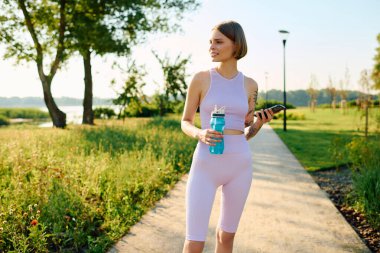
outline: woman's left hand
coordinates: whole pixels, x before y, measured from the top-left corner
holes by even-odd
[[[273,112],[271,109],[262,109],[259,111],[255,112],[255,114],[257,118],[257,122],[264,124],[272,120],[273,118],[274,113]],[[267,116],[267,117],[265,116],[266,114]],[[261,118],[260,116],[261,114]]]

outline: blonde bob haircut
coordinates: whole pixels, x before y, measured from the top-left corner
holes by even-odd
[[[235,52],[234,57],[238,60],[242,58],[246,55],[248,50],[244,32],[240,24],[234,21],[224,21],[215,26],[212,30],[217,30],[234,42],[236,48]]]

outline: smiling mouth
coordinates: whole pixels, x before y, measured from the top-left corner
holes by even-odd
[[[218,53],[211,53],[211,57],[214,57],[218,55]]]

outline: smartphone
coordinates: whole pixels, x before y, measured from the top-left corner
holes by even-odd
[[[271,107],[265,109],[272,109],[273,113],[275,114],[281,111],[282,110],[286,110],[286,107],[280,104],[278,104]],[[260,111],[259,111],[253,116],[257,117],[256,114],[258,114],[261,120],[262,118],[262,116]],[[268,117],[265,111],[264,110],[264,114],[267,119]]]

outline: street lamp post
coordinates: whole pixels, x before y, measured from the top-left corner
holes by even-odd
[[[284,106],[286,106],[286,80],[285,63],[285,47],[287,38],[289,34],[289,32],[285,30],[279,30],[279,32],[283,42],[283,58],[284,76],[284,90],[283,94]],[[283,130],[286,131],[286,110],[284,110],[284,111]]]

